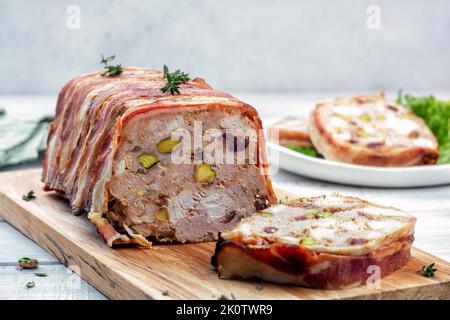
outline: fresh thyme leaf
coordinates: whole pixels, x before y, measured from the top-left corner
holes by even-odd
[[[40,277],[47,277],[48,276],[47,273],[42,272],[41,272],[34,273],[35,276]]]
[[[314,147],[310,147],[308,146],[304,147],[290,146],[285,146],[289,149],[303,154],[308,156],[320,158],[319,154]]]
[[[437,270],[438,269],[434,268],[435,263],[433,263],[427,266],[423,266],[421,270],[419,271],[426,277],[434,277],[435,273]]]
[[[35,285],[34,281],[29,281],[28,283],[27,281],[26,288],[29,289],[35,287]]]
[[[34,195],[34,191],[32,190],[30,190],[27,194],[22,196],[22,199],[25,201],[29,201],[34,199],[37,197]]]
[[[0,108],[0,117],[6,114],[6,111],[4,109]]]
[[[113,65],[109,65],[109,61],[110,62],[115,59],[115,55],[104,57],[102,54],[100,63],[104,64],[104,68],[105,70],[103,74],[102,72],[102,76],[115,76],[120,75],[123,71],[121,64]]]
[[[101,57],[101,62],[103,65],[104,63],[105,69],[108,63],[109,62],[115,59],[115,55],[110,56],[108,57],[104,57],[102,54]]]
[[[103,74],[103,75],[114,76],[119,75],[123,72],[121,64],[117,64],[119,65],[112,66],[108,66],[107,65],[106,70]]]
[[[259,291],[263,290],[264,288],[264,286],[260,284],[257,284],[255,287],[256,290]]]
[[[164,74],[164,78],[167,82],[163,88],[161,88],[161,91],[165,93],[168,92],[172,95],[179,94],[180,94],[179,89],[180,85],[190,80],[188,74],[181,71],[179,70],[175,70],[177,71],[171,73],[166,65],[164,65],[163,68]]]

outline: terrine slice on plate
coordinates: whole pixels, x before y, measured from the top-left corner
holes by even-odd
[[[311,141],[316,149],[326,159],[355,164],[375,166],[407,166],[427,164],[435,164],[439,156],[438,145],[435,137],[424,121],[407,108],[403,106],[387,100],[382,92],[377,94],[356,96],[355,97],[331,99],[317,103],[310,117],[309,132]]]
[[[292,117],[287,117],[276,122],[271,125],[268,132],[269,138],[272,142],[288,147],[291,146],[302,148],[303,147],[311,147],[312,143],[309,136],[308,127],[308,119],[298,116],[290,116]]]

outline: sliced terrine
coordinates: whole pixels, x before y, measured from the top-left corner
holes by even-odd
[[[301,148],[304,147],[311,147],[312,143],[309,136],[308,127],[308,119],[306,118],[300,117],[291,117],[285,118],[274,123],[270,126],[269,131],[269,138],[270,140],[283,146],[290,147],[292,146]]]
[[[417,117],[412,111],[396,103],[387,100],[382,92],[377,94],[335,99],[321,102],[317,104],[311,115],[309,129],[310,138],[314,146],[326,159],[349,163],[374,166],[407,166],[427,164],[435,164],[439,155],[437,140],[421,118]]]
[[[222,278],[261,279],[272,282],[327,289],[349,288],[364,284],[368,278],[376,272],[379,277],[384,277],[402,266],[409,260],[416,218],[395,208],[382,206],[356,198],[334,194],[329,196],[296,199],[285,204],[277,204],[241,221],[233,231],[221,233],[212,262]]]

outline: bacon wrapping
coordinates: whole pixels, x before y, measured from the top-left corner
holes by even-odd
[[[43,164],[42,180],[47,191],[55,190],[68,199],[74,214],[88,213],[88,217],[108,245],[135,243],[147,246],[154,240],[161,242],[195,242],[216,240],[219,232],[233,228],[242,218],[277,202],[267,171],[264,137],[260,134],[262,123],[255,109],[228,94],[214,91],[201,77],[180,85],[180,94],[171,95],[160,90],[166,84],[161,70],[146,68],[124,68],[121,76],[105,76],[99,71],[76,77],[66,84],[59,94],[54,121],[50,124],[47,148]],[[208,156],[206,151],[210,150],[213,141],[217,150],[231,151],[232,163],[217,161],[217,154]],[[174,161],[173,153],[182,154],[181,161]],[[176,131],[184,134],[174,138]]]

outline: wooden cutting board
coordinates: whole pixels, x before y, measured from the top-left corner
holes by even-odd
[[[262,282],[248,282],[233,280],[220,280],[210,265],[210,259],[214,249],[214,243],[175,245],[159,245],[150,249],[130,248],[111,249],[105,245],[87,218],[73,216],[66,201],[53,192],[47,193],[42,190],[39,169],[0,173],[0,214],[3,218],[57,258],[108,297],[114,299],[216,299],[222,295],[239,299],[439,299],[450,299],[450,264],[419,249],[413,249],[411,259],[406,266],[382,280],[379,289],[363,286],[358,288],[342,290],[319,290],[263,283],[263,289],[255,287]],[[434,261],[439,270],[434,278],[426,278],[417,271],[422,267]],[[23,201],[21,196],[34,189],[37,199],[30,201]]]

